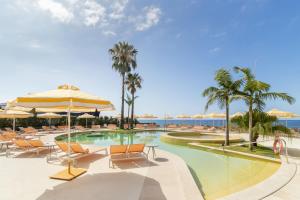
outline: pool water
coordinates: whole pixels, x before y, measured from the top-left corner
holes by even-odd
[[[216,199],[223,196],[239,191],[248,187],[254,185],[272,175],[280,166],[279,164],[267,161],[244,158],[220,154],[204,151],[186,146],[182,146],[165,143],[160,140],[160,135],[164,132],[154,131],[149,132],[142,132],[131,134],[121,134],[106,132],[101,132],[102,137],[87,137],[90,133],[81,134],[71,137],[72,142],[78,142],[84,144],[93,144],[103,146],[108,146],[114,144],[131,144],[135,143],[158,144],[159,148],[178,155],[186,162],[199,188],[205,199],[210,200]]]

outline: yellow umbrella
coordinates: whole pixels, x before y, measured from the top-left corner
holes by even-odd
[[[135,118],[148,119],[153,119],[158,118],[158,117],[152,114],[142,114],[144,115],[139,115]]]
[[[173,119],[175,118],[169,115],[165,115],[164,118],[164,119],[168,120]]]
[[[236,112],[238,113],[234,113],[234,114],[230,116],[232,118],[240,116],[244,116],[244,113],[240,112]]]
[[[286,128],[288,124],[287,119],[295,118],[300,117],[296,114],[291,112],[283,111],[274,108],[267,112],[268,115],[278,117],[276,118],[282,119],[286,119]]]
[[[193,115],[192,118],[195,119],[200,119],[204,118],[204,115],[200,114],[195,114],[197,115]]]
[[[77,117],[79,119],[86,119],[86,129],[87,127],[87,119],[92,119],[96,117],[87,113],[84,114]]]
[[[226,118],[226,114],[222,113],[211,113],[209,114],[204,116],[204,118],[212,119],[213,123],[213,126],[215,126],[214,119],[225,119]]]
[[[13,119],[13,131],[15,131],[15,126],[17,117],[18,118],[28,118],[33,116],[33,114],[27,112],[12,110],[6,110],[1,112],[0,113],[0,118],[6,118]]]
[[[192,117],[190,115],[180,114],[182,115],[177,115],[176,118],[183,119],[189,119]]]
[[[272,116],[275,116],[279,118],[292,118],[297,117],[297,115],[291,112],[282,111],[278,109],[273,109],[269,111],[266,113]]]
[[[43,92],[30,94],[24,96],[18,97],[15,101],[15,106],[27,107],[32,108],[56,108],[68,110],[68,169],[61,172],[51,177],[52,178],[67,180],[71,180],[76,177],[86,172],[86,169],[75,168],[74,167],[71,174],[70,160],[70,156],[71,120],[71,115],[72,109],[83,108],[88,108],[102,110],[100,109],[104,109],[115,108],[110,101],[102,99],[102,98],[80,91],[80,89],[74,86],[65,84],[60,86],[55,90],[51,90]]]
[[[37,117],[40,118],[48,119],[49,121],[49,128],[51,125],[51,119],[57,119],[63,117],[61,115],[54,113],[45,113],[43,114],[38,114]]]

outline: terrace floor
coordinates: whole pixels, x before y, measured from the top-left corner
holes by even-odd
[[[65,168],[64,166],[46,163],[46,154],[41,152],[40,156],[30,153],[23,154],[16,158],[6,158],[4,153],[0,154],[0,189],[1,199],[10,200],[20,199],[25,200],[31,200],[35,199],[42,200],[59,200],[63,199],[82,200],[97,199],[114,200],[121,199],[126,200],[149,199],[164,200],[169,199],[196,200],[203,199],[187,167],[182,159],[174,155],[164,151],[158,150],[156,160],[150,159],[149,162],[143,160],[128,162],[120,162],[115,169],[109,168],[108,163],[108,157],[100,154],[83,158],[78,163],[78,167],[88,168],[88,172],[72,181],[68,182],[50,179],[49,176]]]

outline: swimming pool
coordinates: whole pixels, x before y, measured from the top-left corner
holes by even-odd
[[[74,142],[79,142],[83,144],[93,144],[103,146],[108,146],[112,144],[130,144],[135,143],[158,144],[160,149],[176,154],[185,160],[197,184],[205,199],[210,200],[218,198],[241,190],[247,187],[254,185],[272,175],[280,166],[279,164],[271,162],[225,155],[204,151],[186,146],[169,144],[161,141],[159,136],[164,132],[156,131],[149,132],[145,131],[132,134],[122,134],[106,132],[102,132],[98,137],[88,137],[89,133],[75,135],[70,139]]]

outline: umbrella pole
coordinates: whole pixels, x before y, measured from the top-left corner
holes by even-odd
[[[16,119],[14,117],[13,120],[13,132],[15,132]]]
[[[70,157],[70,149],[71,151],[70,147],[70,143],[71,137],[70,139],[71,135],[71,120],[70,122],[71,118],[70,112],[70,108],[69,106],[68,113],[68,171],[69,175],[71,173],[70,166],[71,168],[70,164],[71,166]],[[70,103],[72,103],[71,101]]]
[[[86,119],[86,129],[87,127],[87,117]]]

